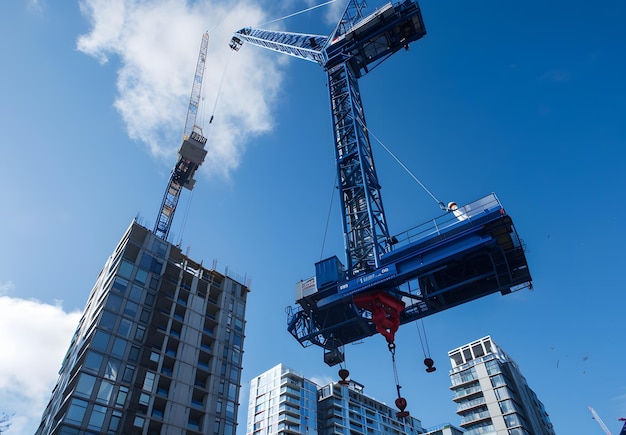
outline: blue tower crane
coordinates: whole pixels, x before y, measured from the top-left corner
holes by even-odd
[[[363,15],[365,0],[349,0],[342,18],[330,36],[294,33],[248,28],[236,31],[229,46],[237,52],[245,42],[319,64],[328,76],[345,248],[345,265],[335,256],[315,263],[315,276],[296,285],[296,307],[288,307],[288,330],[302,346],[318,345],[324,349],[324,361],[331,366],[344,361],[343,346],[378,333],[384,336],[392,349],[395,331],[401,325],[496,292],[504,294],[531,286],[531,278],[522,243],[510,218],[494,193],[460,207],[450,204],[445,214],[397,235],[389,234],[357,80],[395,53],[426,34],[420,9],[415,0],[404,0],[396,4],[389,3],[367,16]]]
[[[209,37],[208,33],[203,33],[190,99],[183,135],[183,141],[178,151],[177,163],[172,171],[162,202],[153,233],[163,240],[167,240],[177,205],[183,188],[192,190],[195,184],[194,176],[196,171],[204,161],[207,152],[204,148],[207,140],[202,134],[201,128],[196,125],[196,118],[200,100],[202,83],[204,74]]]

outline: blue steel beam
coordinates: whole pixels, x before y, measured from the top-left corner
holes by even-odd
[[[237,52],[244,41],[252,44],[258,46],[305,60],[318,63],[323,66],[325,63],[325,58],[321,48],[327,43],[328,37],[323,36],[285,32],[248,28],[244,28],[236,32],[229,46]]]

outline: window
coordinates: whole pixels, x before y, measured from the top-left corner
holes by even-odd
[[[226,408],[226,418],[234,419],[235,407],[235,403],[231,401],[227,401]]]
[[[125,352],[126,345],[127,341],[123,339],[118,337],[119,338],[115,338],[113,346],[111,352],[112,355],[120,357],[123,357]]]
[[[129,294],[129,299],[136,302],[140,302],[144,292],[143,288],[135,284],[134,284],[131,289],[130,293]]]
[[[154,304],[155,298],[155,294],[150,292],[148,292],[145,299],[144,304],[148,306],[153,306]]]
[[[145,284],[148,276],[148,272],[144,270],[140,269],[136,272],[135,281],[141,283],[141,284]]]
[[[141,393],[139,400],[139,404],[141,405],[148,406],[150,398],[150,396],[149,395],[145,393]]]
[[[124,310],[124,314],[132,318],[134,318],[138,310],[138,306],[135,302],[128,301],[126,305]]]
[[[517,414],[509,414],[504,416],[504,419],[507,427],[510,428],[516,426],[520,426],[521,424],[519,417]]]
[[[494,387],[503,386],[501,385],[506,385],[506,382],[502,374],[498,374],[498,375],[491,377],[491,382]]]
[[[135,427],[141,428],[143,427],[145,423],[145,419],[143,418],[144,417],[136,416],[134,420],[133,425]]]
[[[80,377],[75,390],[76,395],[84,397],[89,398],[93,390],[95,383],[96,377],[92,376],[81,372]]]
[[[128,382],[128,383],[132,382],[132,379],[134,375],[135,368],[136,367],[128,365],[130,366],[127,366],[124,372],[123,379],[124,382]]]
[[[97,330],[93,337],[91,345],[93,349],[99,350],[104,352],[107,348],[110,335],[109,333],[99,330]]]
[[[121,308],[122,304],[122,297],[116,294],[112,293],[110,293],[107,299],[107,301],[105,307],[106,308],[113,312],[119,312]],[[125,284],[124,287],[125,289]]]
[[[131,347],[128,358],[129,361],[133,362],[137,362],[139,354],[139,348],[134,346],[132,347]]]
[[[126,260],[122,260],[118,270],[118,275],[123,277],[126,278],[130,278],[134,265]]]
[[[237,389],[237,385],[232,383],[229,385],[228,398],[229,400],[235,401],[236,397]]]
[[[122,415],[123,414],[119,411],[113,411],[113,413],[110,420],[108,433],[111,434],[117,434],[117,432]]]
[[[76,424],[77,425],[81,425],[88,403],[88,402],[83,400],[77,399],[72,399],[70,406],[67,412],[65,417],[65,421]]]
[[[112,331],[114,327],[116,319],[117,319],[117,315],[111,312],[107,311],[103,311],[99,324],[100,328],[106,329]]]
[[[100,431],[106,414],[107,408],[99,405],[95,405],[92,410],[90,418],[88,424],[88,428]]]
[[[104,377],[109,380],[113,381],[117,380],[120,367],[120,362],[116,360],[112,359],[106,362],[106,364]]]
[[[120,387],[118,393],[115,404],[118,407],[124,407],[128,393],[129,389],[126,387]]]
[[[100,354],[89,350],[84,361],[83,366],[84,369],[88,369],[94,372],[98,372],[103,359],[103,356]]]
[[[97,396],[96,400],[107,405],[112,395],[113,388],[113,384],[107,381],[103,380],[102,379],[101,383]]]
[[[135,333],[135,340],[138,341],[142,341],[145,334],[146,327],[139,325],[136,330]]]
[[[166,253],[167,245],[163,242],[161,240],[155,239],[153,242],[152,248],[152,252],[156,254],[158,258],[162,258],[164,257]]]
[[[150,355],[150,361],[157,363],[158,363],[160,359],[160,355],[158,352],[154,351],[152,351]]]
[[[145,309],[142,309],[139,321],[142,323],[148,323],[150,319],[150,311]]]
[[[113,284],[112,289],[115,290],[120,293],[125,293],[129,281],[125,279],[120,277],[116,277]]]
[[[155,373],[149,372],[147,372],[145,376],[143,387],[143,390],[146,391],[151,392],[153,388],[155,377],[156,377]]]
[[[126,338],[128,338],[129,337],[132,326],[132,322],[128,320],[124,319],[122,319],[118,327],[117,333],[122,336]]]

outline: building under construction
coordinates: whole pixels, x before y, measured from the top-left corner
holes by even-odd
[[[245,323],[244,316],[248,287],[237,280],[207,268],[183,254],[179,248],[156,236],[153,232],[133,221],[99,274],[61,367],[58,378],[36,434],[74,435],[83,434],[234,434],[236,430]]]
[[[195,123],[209,39],[206,32],[202,39],[181,146],[165,192],[155,226],[152,231],[133,221],[98,276],[59,373],[59,377],[36,434],[41,435],[126,434],[203,434],[234,435],[236,431],[244,335],[244,318],[248,287],[238,279],[205,267],[182,253],[179,247],[167,242],[175,210],[183,188],[193,190],[195,173],[204,160],[206,139]]]

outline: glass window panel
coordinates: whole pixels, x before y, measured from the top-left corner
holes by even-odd
[[[116,319],[117,319],[117,315],[111,312],[107,311],[103,311],[99,324],[99,326],[105,329],[110,330],[112,331],[114,327]]]
[[[125,387],[120,387],[117,396],[115,405],[118,407],[124,407],[128,393],[129,389]]]
[[[140,316],[140,322],[147,323],[149,322],[150,316],[150,311],[148,310],[143,309]]]
[[[72,399],[71,404],[67,412],[65,417],[65,421],[79,425],[81,424],[88,404],[88,402],[83,400],[77,399]]]
[[[136,314],[138,309],[138,305],[134,302],[128,301],[126,304],[124,311],[124,314],[130,317],[134,318]]]
[[[134,265],[126,260],[122,260],[120,266],[118,270],[118,275],[123,277],[126,278],[130,278]]]
[[[118,335],[120,335],[126,338],[128,338],[130,334],[130,331],[132,327],[132,322],[126,319],[122,319],[118,328]]]
[[[149,269],[152,263],[153,259],[154,258],[150,255],[146,253],[144,253],[141,260],[140,265],[143,269]]]
[[[227,401],[226,408],[226,417],[229,418],[233,419],[234,418],[235,406],[234,402],[230,401]]]
[[[83,364],[83,368],[91,370],[95,372],[98,372],[103,359],[103,356],[100,354],[92,351],[88,351]]]
[[[106,414],[107,408],[99,405],[94,405],[94,406],[91,412],[91,416],[88,423],[88,429],[94,429],[100,431]]]
[[[107,405],[112,395],[113,387],[115,385],[107,381],[103,380],[101,383],[97,396],[96,400]]]
[[[149,287],[154,290],[156,290],[158,286],[158,282],[159,282],[158,278],[154,277],[152,277],[150,283]]]
[[[123,381],[127,382],[131,382],[134,375],[135,367],[133,366],[127,366],[124,372],[123,379]]]
[[[155,373],[149,372],[147,372],[145,376],[143,388],[143,390],[151,392],[154,384],[154,381],[156,376]]]
[[[135,284],[136,285],[133,285],[129,294],[129,299],[130,299],[136,302],[140,302],[143,294],[144,290],[143,288]]]
[[[117,380],[120,366],[120,361],[119,361],[112,359],[107,361],[105,369],[104,377],[109,380],[113,381]]]
[[[160,354],[158,352],[152,351],[150,355],[150,361],[158,363],[160,358]]]
[[[148,272],[144,270],[140,269],[136,272],[135,281],[141,283],[141,284],[145,284],[148,276]]]
[[[80,377],[75,390],[75,394],[84,397],[89,398],[93,390],[95,384],[96,378],[92,376],[81,372]]]
[[[143,392],[140,396],[139,400],[139,404],[147,406],[149,402],[150,397],[148,394],[144,393]]]
[[[137,362],[139,354],[139,348],[137,347],[131,347],[131,349],[129,352],[128,360],[132,362]]]
[[[137,416],[136,416],[134,420],[134,421],[133,425],[136,427],[142,428],[145,422],[145,420],[143,417]]]
[[[154,304],[155,298],[155,294],[153,293],[148,292],[145,299],[144,304],[148,306],[153,306]]]
[[[235,384],[230,384],[229,386],[228,395],[228,399],[235,401],[236,397],[237,389],[237,385]]]
[[[106,351],[110,335],[109,333],[99,330],[97,330],[95,334],[91,344],[92,348],[98,350],[102,351]]]
[[[113,284],[112,288],[117,291],[124,294],[128,285],[129,281],[125,279],[120,277],[116,277]]]
[[[121,413],[118,412],[120,411],[113,411],[113,414],[110,420],[109,425],[109,429],[108,433],[111,434],[117,434],[117,432],[121,418]]]
[[[106,308],[113,312],[119,312],[121,308],[123,299],[122,298],[122,297],[116,294],[112,293],[110,293],[107,299],[107,301],[105,307]]]
[[[124,339],[119,337],[115,339],[111,352],[112,355],[120,357],[123,357],[124,355],[127,341]]]
[[[145,327],[141,326],[137,326],[137,328],[135,334],[135,340],[140,341],[143,339],[145,332]]]

